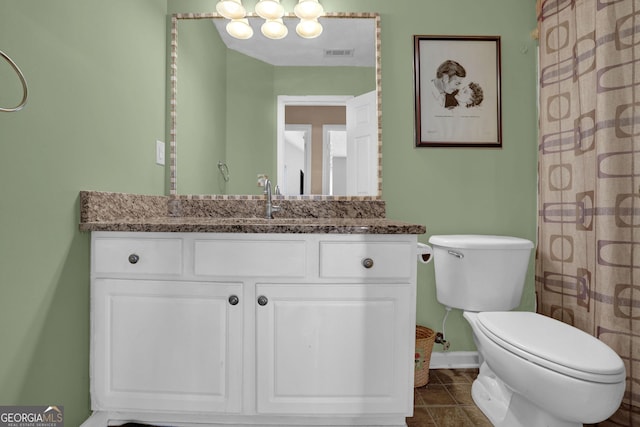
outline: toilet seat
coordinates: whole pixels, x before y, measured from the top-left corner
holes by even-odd
[[[482,312],[477,314],[478,326],[487,337],[506,350],[539,365],[562,374],[583,380],[601,383],[616,383],[624,380],[626,375],[624,365],[618,355],[605,344],[594,337],[578,329],[551,318],[531,312]]]

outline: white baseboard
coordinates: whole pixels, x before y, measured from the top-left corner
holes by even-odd
[[[440,369],[471,368],[479,368],[479,355],[477,351],[453,351],[451,352],[433,352],[431,355],[430,363],[429,365],[430,369]]]

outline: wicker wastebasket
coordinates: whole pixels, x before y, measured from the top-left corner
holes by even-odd
[[[436,334],[432,329],[423,326],[417,325],[416,328],[415,361],[414,387],[420,387],[426,385],[429,379],[429,365]]]

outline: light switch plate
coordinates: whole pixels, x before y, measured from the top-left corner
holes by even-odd
[[[161,165],[165,165],[165,145],[164,141],[156,140],[156,164]]]

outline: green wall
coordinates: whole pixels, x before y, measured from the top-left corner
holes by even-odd
[[[77,426],[89,413],[89,234],[78,232],[79,211],[78,192],[85,189],[155,194],[164,194],[164,168],[155,165],[155,140],[165,138],[166,0],[152,0],[51,0],[1,0],[0,5],[0,50],[11,56],[25,74],[29,87],[29,99],[25,110],[15,113],[0,113],[0,301],[0,405],[65,405],[66,425]],[[13,104],[13,99],[4,96],[20,84],[5,72],[0,79],[0,105]]]
[[[274,138],[276,126],[276,111],[272,84],[274,71],[274,67],[266,63],[229,50],[227,56],[228,65],[227,86],[227,160],[231,177],[227,186],[228,194],[261,194],[263,189],[257,186],[257,174],[267,174],[274,180],[275,174],[270,170],[271,160],[275,158],[275,145]]]
[[[357,96],[375,90],[376,78],[375,67],[277,67],[274,86],[277,95],[290,95],[294,96],[315,95],[350,95]]]
[[[222,179],[217,167],[217,162],[226,158],[226,98],[224,89],[226,85],[227,69],[225,61],[219,61],[220,57],[225,57],[227,49],[210,20],[178,20],[178,44],[177,67],[178,71],[177,98],[177,154],[177,189],[179,193],[189,194],[225,193],[225,183]]]
[[[78,425],[89,415],[89,234],[77,231],[79,190],[97,190],[152,194],[165,194],[164,169],[155,164],[155,139],[165,139],[167,12],[214,11],[216,0],[112,0],[108,2],[93,0],[0,0],[0,49],[10,55],[25,72],[31,93],[27,107],[19,113],[0,113],[0,306],[0,404],[64,404],[68,426]],[[534,239],[536,226],[536,78],[535,45],[528,33],[536,26],[534,0],[451,0],[320,0],[327,11],[379,12],[382,19],[383,161],[383,194],[389,218],[425,224],[428,232],[419,239],[425,243],[430,235],[445,233],[484,233],[509,234]],[[502,39],[503,149],[413,148],[413,38],[414,34],[500,35]],[[436,301],[432,264],[418,266],[418,323],[439,330],[444,310]],[[447,335],[454,351],[473,349],[470,331],[456,310],[447,321]],[[0,67],[0,105],[13,104],[18,83],[3,63]],[[530,271],[523,309],[533,308],[533,271]],[[288,11],[296,1],[282,0]],[[251,11],[256,1],[246,0],[245,4]]]

